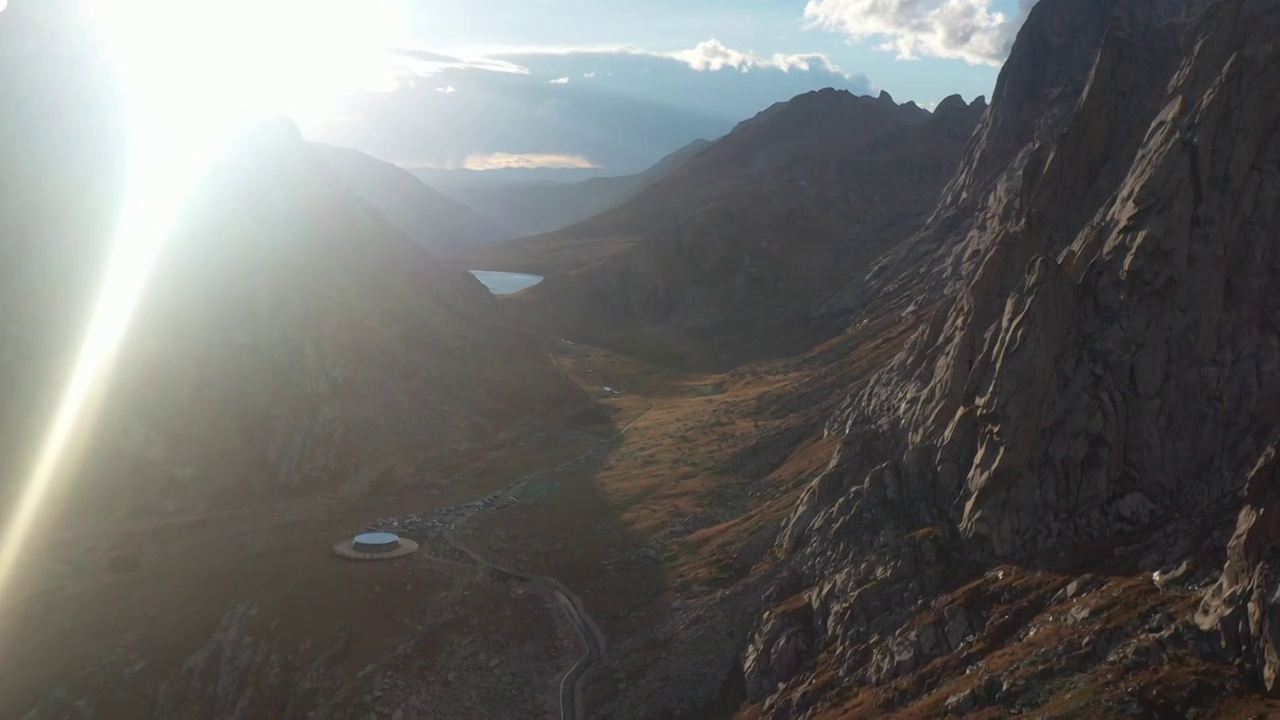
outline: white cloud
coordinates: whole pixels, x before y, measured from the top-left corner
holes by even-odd
[[[746,72],[755,69],[773,69],[785,72],[793,70],[806,71],[821,69],[851,78],[824,53],[777,53],[767,56],[730,48],[717,39],[711,38],[689,49],[665,52],[627,45],[568,47],[552,47],[520,46],[487,48],[479,55],[494,58],[503,63],[502,58],[526,58],[532,56],[608,55],[659,58],[678,61],[697,71],[716,71],[731,69]],[[597,77],[596,71],[584,74],[586,78]],[[603,76],[613,75],[607,72]]]
[[[583,73],[583,77],[588,79],[597,77],[595,72],[593,72]]]
[[[531,74],[528,68],[505,60],[489,57],[476,57],[464,58],[421,50],[399,48],[391,51],[391,62],[394,74],[400,77],[430,77],[447,70],[475,69],[501,73],[527,75]]]
[[[452,94],[456,92],[456,88],[451,85],[439,87],[434,88],[437,93],[448,94]]]
[[[549,84],[560,85],[569,84],[569,77],[559,77],[549,81]]]
[[[768,57],[757,55],[749,51],[742,51],[729,48],[717,39],[713,38],[699,43],[692,49],[659,54],[685,63],[691,68],[698,71],[718,71],[728,68],[746,72],[756,68],[770,68],[784,71],[797,70],[807,71],[816,66],[821,67],[836,73],[844,74],[826,55],[819,53],[790,54],[776,53]]]
[[[600,167],[584,156],[578,155],[547,153],[530,153],[522,154],[500,153],[485,153],[468,155],[462,165],[465,169],[476,170],[488,170],[518,168],[565,168],[588,169]]]
[[[992,9],[992,0],[809,0],[803,14],[811,25],[846,33],[854,43],[874,38],[882,41],[876,49],[895,51],[900,59],[916,59],[924,56],[963,60],[971,64],[1000,65],[1006,58],[1012,41],[1033,0],[1021,0],[1019,17],[1013,18]]]

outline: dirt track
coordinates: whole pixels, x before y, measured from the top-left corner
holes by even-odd
[[[478,564],[518,579],[536,584],[551,593],[556,599],[588,651],[561,678],[559,694],[561,720],[576,720],[585,714],[578,690],[580,680],[591,666],[598,661],[604,651],[605,640],[597,625],[586,612],[583,601],[563,583],[554,578],[529,573],[494,562],[459,541],[451,530],[445,530],[441,535],[451,546],[470,557]],[[601,440],[597,446],[570,460],[559,465],[522,476],[499,494],[514,492],[517,487],[530,479],[572,466],[599,452],[621,437],[654,409],[656,403],[650,403],[649,407],[611,437]],[[455,509],[481,511],[484,507],[474,502],[435,511],[446,513]],[[472,513],[468,513],[454,522],[459,525]]]
[[[479,564],[513,577],[539,585],[553,594],[585,645],[587,652],[566,673],[561,680],[559,694],[561,720],[578,720],[584,713],[578,698],[577,688],[580,680],[587,670],[598,661],[604,650],[604,637],[585,610],[582,600],[562,583],[553,578],[528,573],[493,562],[459,542],[451,532],[446,531],[443,536],[452,546],[468,555]]]

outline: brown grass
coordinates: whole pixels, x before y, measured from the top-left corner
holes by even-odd
[[[674,372],[595,348],[559,343],[553,352],[563,374],[595,400],[607,422],[586,428],[564,419],[399,465],[365,493],[239,507],[233,511],[147,519],[108,530],[70,526],[51,532],[41,562],[23,567],[21,602],[5,609],[5,646],[25,648],[20,662],[6,653],[0,717],[22,717],[41,691],[61,683],[102,653],[123,649],[149,660],[127,687],[107,690],[88,678],[71,688],[80,696],[99,700],[109,716],[138,717],[151,714],[149,690],[207,642],[227,610],[245,600],[259,610],[249,630],[293,648],[311,642],[296,662],[305,664],[340,646],[342,666],[353,673],[382,658],[388,643],[413,634],[414,618],[468,573],[423,556],[383,563],[346,563],[330,555],[330,545],[378,517],[399,516],[471,500],[502,487],[531,471],[558,465],[607,439],[600,452],[550,479],[548,494],[503,512],[478,515],[464,527],[465,541],[513,564],[560,578],[581,595],[609,637],[641,636],[669,608],[673,595],[699,583],[714,587],[742,575],[771,548],[774,533],[806,482],[825,468],[839,440],[807,432],[848,387],[863,381],[877,358],[901,344],[896,338],[848,360],[849,371],[814,380],[812,359],[776,361],[721,374]],[[558,633],[553,623],[535,623],[528,613],[508,617],[504,595],[474,599],[460,621],[433,629],[426,647],[441,647],[480,627],[528,637]],[[741,448],[781,443],[776,465],[753,467],[730,462]],[[789,412],[771,408],[769,399],[816,386],[820,400]],[[136,552],[140,568],[132,575],[110,575],[105,563],[116,554]],[[656,560],[634,560],[640,550],[657,555]],[[604,393],[604,385],[623,390],[619,396]],[[366,612],[370,601],[379,603],[379,613]]]

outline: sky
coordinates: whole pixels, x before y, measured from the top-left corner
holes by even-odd
[[[603,174],[636,172],[696,138],[716,138],[769,105],[811,90],[834,86],[864,95],[887,91],[899,102],[911,100],[927,108],[957,92],[967,100],[990,94],[1009,47],[1031,4],[1030,0],[649,0],[446,0],[405,3],[397,24],[400,67],[394,90],[355,98],[322,126],[304,129],[311,135],[360,149],[401,165],[480,169],[515,166],[598,167]]]
[[[733,49],[766,57],[781,54],[821,54],[846,71],[871,76],[877,86],[921,103],[934,102],[955,92],[987,93],[1025,7],[1019,0],[720,0],[648,0],[644,3],[624,0],[453,0],[410,4],[405,38],[421,47],[452,54],[498,54],[509,48],[585,48],[632,47],[654,52],[684,51],[712,38]]]
[[[1010,45],[1034,0],[599,0],[278,0],[256,3],[245,0],[129,0],[126,50],[140,39],[175,48],[161,53],[182,63],[160,62],[159,70],[184,76],[183,85],[255,88],[258,105],[285,92],[318,100],[291,114],[308,138],[361,150],[397,165],[481,170],[511,167],[595,168],[602,174],[636,173],[697,138],[714,139],[769,106],[809,91],[833,87],[861,94],[890,93],[896,100],[931,107],[953,93],[969,100],[991,92]],[[376,42],[379,59],[374,73],[366,55],[332,49]],[[338,76],[358,91],[345,90],[339,102],[329,102],[329,87]],[[156,38],[165,28],[183,23],[200,26]],[[168,23],[141,22],[163,11],[173,16]],[[190,68],[195,67],[202,82],[194,83]],[[360,43],[342,42],[358,34]]]

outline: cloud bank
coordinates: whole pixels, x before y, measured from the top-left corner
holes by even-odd
[[[731,49],[718,40],[713,38],[699,43],[692,49],[658,55],[672,58],[685,63],[692,69],[699,71],[718,71],[729,68],[743,72],[758,68],[770,68],[787,72],[791,70],[809,71],[813,67],[819,67],[835,73],[844,74],[826,55],[820,53],[788,54],[777,53],[769,57],[760,56],[750,52]]]
[[[392,73],[399,78],[422,77],[432,77],[449,70],[472,69],[520,75],[531,74],[528,68],[496,58],[484,57],[467,59],[423,50],[399,48],[390,51]]]
[[[878,49],[896,52],[900,59],[932,57],[962,60],[971,64],[1000,65],[1006,59],[1013,40],[1034,0],[1022,0],[1017,18],[992,10],[992,0],[808,0],[803,16],[813,26],[844,33],[854,42],[879,39]]]
[[[553,168],[592,169],[599,166],[582,156],[574,155],[538,153],[516,154],[498,152],[485,154],[474,154],[467,157],[460,167],[470,170],[488,170],[520,168],[524,169],[541,168]]]
[[[724,70],[734,70],[745,73],[754,70],[806,71],[817,70],[853,77],[842,70],[824,53],[775,53],[766,57],[750,51],[730,48],[715,37],[696,44],[693,48],[671,51],[659,51],[629,46],[609,46],[585,48],[516,48],[492,54],[493,58],[573,56],[593,55],[645,57],[678,61],[693,70],[701,72],[718,72]],[[586,78],[596,77],[595,71],[583,74]]]
[[[395,51],[396,79],[390,92],[371,92],[352,97],[339,110],[342,121],[303,126],[309,138],[366,152],[405,166],[484,169],[519,167],[601,168],[601,174],[622,174],[641,171],[670,152],[698,138],[714,139],[771,104],[827,86],[867,95],[872,90],[865,76],[846,74],[819,53],[761,55],[731,48],[713,39],[684,50],[663,52],[626,48],[597,48],[490,50],[464,56],[406,49]]]

